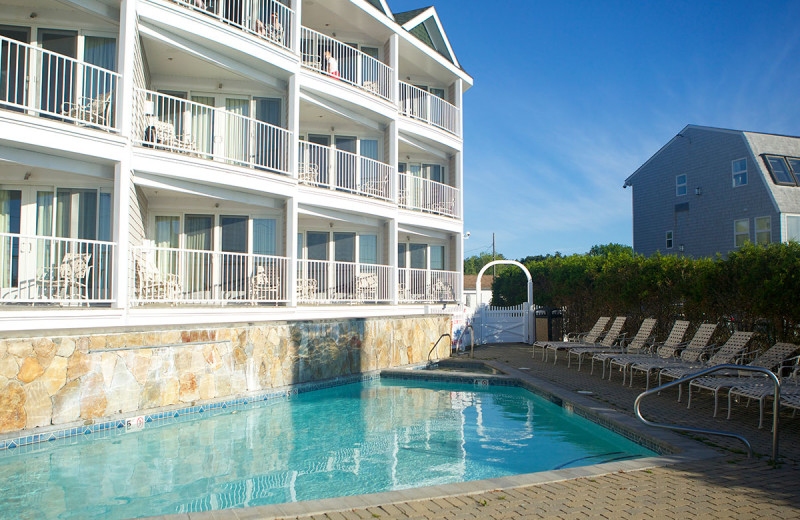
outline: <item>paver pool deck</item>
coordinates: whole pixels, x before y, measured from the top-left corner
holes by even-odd
[[[281,518],[306,519],[470,519],[474,518],[499,519],[551,518],[560,519],[748,519],[753,518],[800,519],[800,419],[783,413],[780,431],[779,464],[770,464],[772,436],[769,427],[758,430],[758,406],[735,405],[733,417],[729,422],[722,410],[717,418],[712,418],[713,400],[708,392],[693,397],[692,409],[687,411],[685,403],[677,403],[677,391],[670,390],[648,399],[642,411],[651,420],[713,430],[735,431],[752,442],[755,457],[747,459],[738,440],[684,433],[678,436],[683,444],[703,446],[701,459],[680,461],[646,469],[629,469],[616,465],[613,472],[580,476],[581,470],[559,474],[559,480],[532,484],[510,478],[502,482],[509,484],[488,491],[467,483],[442,486],[444,492],[433,498],[424,489],[260,507],[165,516],[160,518],[245,520]],[[565,360],[542,362],[539,353],[533,359],[530,345],[505,344],[475,348],[475,358],[508,366],[571,392],[580,391],[597,406],[612,409],[632,421],[634,400],[644,388],[643,378],[634,382],[633,388],[622,386],[619,373],[612,381],[602,379],[598,370],[592,375],[585,366],[582,371],[566,367]]]

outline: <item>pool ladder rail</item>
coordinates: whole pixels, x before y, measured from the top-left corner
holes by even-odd
[[[641,401],[646,397],[672,387],[680,385],[721,370],[749,371],[762,373],[773,382],[774,386],[773,418],[772,461],[777,463],[778,451],[778,444],[780,401],[780,381],[774,373],[767,369],[760,367],[729,364],[724,364],[708,368],[687,376],[646,391],[640,394],[635,400],[634,409],[636,416],[644,423],[653,427],[713,435],[724,436],[734,438],[744,443],[747,449],[748,458],[752,458],[752,447],[749,441],[742,436],[735,433],[686,427],[649,421],[643,417],[640,408]]]
[[[453,343],[452,336],[448,333],[443,333],[437,340],[433,345],[429,352],[428,357],[428,365],[432,365],[431,356],[432,353],[436,348],[441,340],[445,337],[447,337],[450,343],[451,351]],[[470,358],[474,358],[474,330],[472,324],[468,324],[463,331],[461,336],[463,337],[467,330],[471,331],[470,332],[471,343],[470,354]]]

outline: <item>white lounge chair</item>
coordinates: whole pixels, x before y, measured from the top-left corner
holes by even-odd
[[[590,331],[579,333],[568,333],[566,337],[566,341],[548,342],[543,342],[535,341],[533,347],[538,346],[542,348],[542,360],[546,362],[548,355],[548,350],[553,350],[555,354],[559,350],[563,350],[572,344],[577,342],[591,344],[595,343],[603,337],[603,332],[611,317],[604,316],[599,318]],[[532,356],[534,355],[535,351],[532,351]]]

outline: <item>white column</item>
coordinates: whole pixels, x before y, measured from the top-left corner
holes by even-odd
[[[118,44],[118,60],[120,77],[116,95],[116,121],[122,137],[130,137],[132,128],[134,91],[135,49],[137,35],[136,26],[136,0],[122,0],[120,7],[120,24]]]
[[[399,160],[399,151],[398,147],[399,141],[398,123],[394,120],[389,123],[385,137],[389,141],[388,152],[389,156],[385,158],[386,162],[393,168],[393,174],[390,183],[390,191],[389,195],[392,201],[399,202],[399,170],[398,166]]]
[[[288,251],[285,252],[288,259],[287,274],[287,285],[289,306],[293,307],[297,305],[297,278],[298,260],[297,256],[298,244],[298,240],[297,235],[299,227],[298,222],[298,206],[297,199],[293,197],[286,201],[286,242]]]
[[[392,71],[390,99],[396,103],[399,103],[399,78],[400,76],[398,66],[399,68],[399,36],[395,33],[389,37],[389,47],[388,64]]]
[[[398,226],[397,219],[392,219],[388,221],[389,257],[388,264],[391,268],[390,298],[392,305],[397,305],[399,302],[398,279],[399,281],[398,262]]]
[[[464,206],[463,159],[463,152],[460,151],[455,153],[454,160],[453,162],[456,170],[454,173],[455,185],[458,190],[458,210],[457,215],[462,223],[462,236],[463,234],[463,223],[465,211]]]
[[[298,155],[300,128],[300,103],[298,75],[294,74],[290,76],[287,88],[287,129],[291,132],[290,137],[289,154],[289,170],[294,178],[298,178]]]
[[[463,82],[461,79],[457,79],[454,84],[454,103],[458,109],[458,119],[457,128],[458,136],[463,138]]]
[[[301,30],[302,12],[302,2],[299,0],[290,0],[290,8],[294,10],[295,17],[292,29],[292,40],[290,43],[292,50],[299,55],[300,51]]]

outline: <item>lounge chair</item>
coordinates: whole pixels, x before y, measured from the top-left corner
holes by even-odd
[[[621,332],[626,320],[626,317],[617,317],[600,343],[592,345],[578,343],[575,347],[571,347],[567,349],[568,361],[568,368],[571,364],[571,358],[574,354],[578,359],[578,370],[580,370],[584,356],[599,352],[614,350],[621,352],[622,348],[621,344],[624,340],[624,333]]]
[[[718,400],[719,392],[723,389],[729,389],[736,386],[749,384],[760,379],[753,379],[764,377],[759,374],[749,375],[727,375],[723,373],[718,373],[713,376],[702,377],[691,381],[688,388],[687,408],[691,407],[692,387],[712,391],[714,395],[714,418],[718,412]],[[800,346],[789,343],[777,343],[746,365],[753,367],[759,367],[774,371],[782,366],[793,355],[799,350]]]
[[[566,337],[566,341],[560,342],[534,342],[534,347],[538,346],[542,348],[542,360],[547,361],[547,351],[551,350],[555,351],[566,348],[570,344],[577,342],[593,344],[602,338],[603,331],[610,320],[610,317],[600,317],[590,331],[581,333],[568,333]],[[532,350],[532,356],[535,354]]]
[[[180,293],[180,282],[178,276],[172,273],[162,273],[150,259],[146,258],[136,258],[136,273],[135,281],[137,298],[141,300],[152,301],[168,301],[174,304]]]
[[[697,330],[692,339],[680,353],[678,359],[672,358],[647,359],[632,363],[629,368],[632,387],[633,375],[635,371],[645,372],[646,376],[646,389],[649,389],[649,382],[651,374],[671,366],[685,366],[680,363],[692,363],[697,364],[710,347],[709,342],[718,324],[703,324]]]
[[[764,381],[747,383],[738,385],[731,388],[728,395],[728,418],[730,418],[732,405],[732,401],[735,396],[744,397],[750,399],[756,399],[759,403],[759,429],[763,428],[764,405],[767,398],[774,397],[774,383],[770,380],[765,379]],[[798,371],[797,367],[789,378],[780,378],[781,404],[792,408],[796,410],[800,408],[800,379],[798,379]]]
[[[622,349],[613,351],[605,350],[596,350],[592,352],[592,368],[591,373],[593,373],[595,360],[602,362],[603,371],[602,378],[605,377],[606,362],[616,356],[623,352],[632,354],[643,353],[651,346],[654,340],[653,331],[657,322],[655,318],[646,318],[642,323],[636,335],[627,343],[623,340],[621,344]]]
[[[596,356],[605,363],[607,360],[609,367],[609,379],[610,381],[613,365],[619,366],[623,373],[623,379],[622,384],[625,385],[628,369],[631,364],[645,360],[651,360],[659,358],[672,358],[676,356],[678,351],[685,345],[683,339],[690,323],[688,321],[678,320],[673,324],[672,329],[667,339],[662,343],[656,346],[655,352],[651,353],[645,352],[646,347],[641,347],[639,352],[631,352],[630,347],[627,354],[609,354],[607,359],[603,358],[603,353]]]
[[[704,363],[693,363],[688,366],[675,364],[662,369],[659,373],[659,387],[662,383],[662,378],[667,377],[673,379],[679,379],[683,377],[697,372],[703,369],[718,365],[734,363],[741,355],[746,346],[752,337],[753,332],[736,331],[719,350]],[[682,385],[679,385],[678,401],[680,402],[682,394]]]

